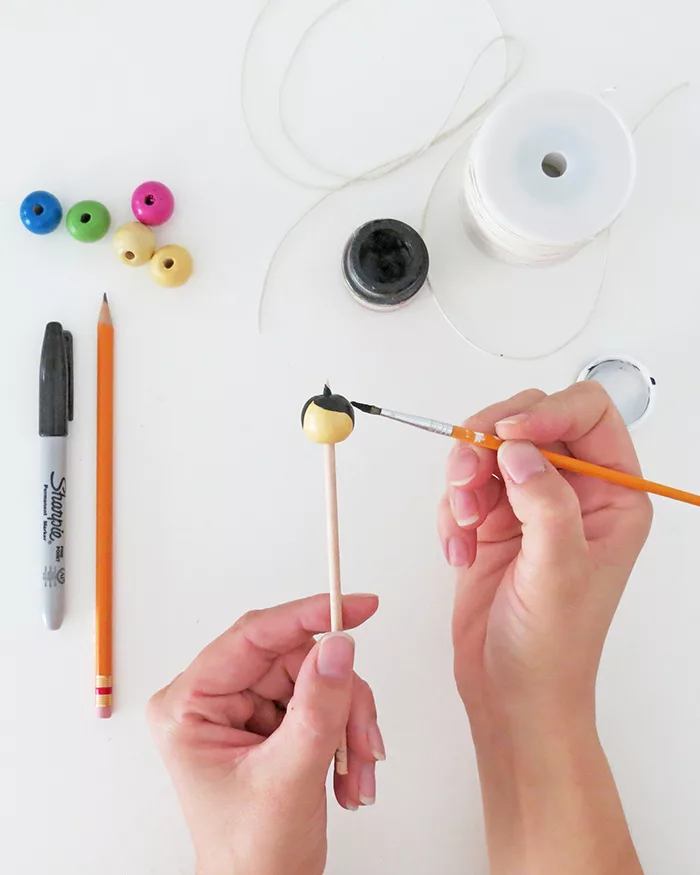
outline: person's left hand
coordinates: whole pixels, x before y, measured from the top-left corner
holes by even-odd
[[[330,630],[329,596],[320,595],[248,614],[204,650],[184,673],[152,698],[149,708],[150,725],[176,788],[195,845],[199,875],[321,875],[326,863],[326,775],[347,724],[349,774],[335,779],[335,793],[340,805],[350,810],[375,802],[375,764],[385,756],[371,688],[353,672],[354,640],[345,633],[330,633],[316,643],[312,635]],[[350,595],[343,598],[344,628],[356,628],[377,612],[378,598],[372,595]]]

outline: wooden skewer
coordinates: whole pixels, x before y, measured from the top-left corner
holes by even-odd
[[[98,718],[108,718],[112,715],[113,655],[112,630],[112,574],[113,552],[113,423],[114,331],[109,306],[105,294],[100,311],[98,323],[97,366],[97,459],[96,482],[96,631],[95,638],[96,660],[95,701]]]
[[[343,631],[342,597],[340,567],[337,488],[335,444],[324,444],[324,453],[325,483],[326,499],[326,514],[330,593],[331,631]],[[348,771],[347,736],[345,732],[336,753],[335,762],[336,771],[340,775],[347,775]]]
[[[640,477],[557,453],[541,449],[540,451],[556,468],[594,477],[635,490],[658,495],[700,507],[700,495],[695,494],[651,481]],[[452,426],[452,438],[497,451],[503,441],[496,436],[466,429],[460,426]]]
[[[310,398],[303,407],[301,417],[303,432],[313,441],[324,446],[324,460],[329,577],[331,632],[343,631],[343,610],[341,584],[335,444],[346,440],[353,431],[355,418],[353,409],[347,398],[333,393],[326,382],[322,394]],[[337,748],[335,758],[335,770],[338,775],[348,775],[348,759],[347,728],[345,728]]]

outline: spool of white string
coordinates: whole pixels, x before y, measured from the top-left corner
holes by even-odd
[[[483,252],[511,264],[527,266],[550,265],[567,261],[613,223],[630,198],[636,175],[636,153],[631,133],[614,110],[598,96],[568,91],[548,91],[529,94],[505,102],[491,114],[475,136],[468,152],[463,181],[463,219],[469,235]]]

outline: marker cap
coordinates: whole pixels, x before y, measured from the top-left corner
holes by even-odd
[[[68,423],[73,420],[73,341],[72,334],[64,329],[59,322],[50,322],[46,326],[42,348],[40,366],[39,405],[39,435],[46,437],[61,437],[68,435]]]

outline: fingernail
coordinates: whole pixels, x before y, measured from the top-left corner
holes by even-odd
[[[471,447],[464,445],[460,445],[457,451],[452,455],[448,464],[448,474],[449,482],[451,486],[459,487],[468,485],[474,478],[478,472],[479,464],[479,459],[476,453]]]
[[[467,489],[451,488],[449,492],[449,499],[453,515],[458,526],[463,527],[470,526],[479,521],[479,508],[477,499],[475,494]]]
[[[364,806],[370,806],[375,804],[376,798],[376,788],[375,763],[365,763],[361,769],[359,779],[359,795],[360,803]]]
[[[447,554],[448,562],[453,567],[458,568],[470,565],[469,557],[466,545],[460,537],[451,537],[448,543]]]
[[[521,485],[546,469],[545,460],[541,453],[532,443],[518,441],[504,443],[499,450],[499,465],[514,483]]]
[[[353,670],[355,643],[351,636],[343,632],[334,632],[328,634],[321,639],[317,657],[317,668],[319,675],[329,680],[344,681],[349,679]]]
[[[386,761],[386,755],[385,746],[381,732],[377,723],[372,723],[367,732],[368,741],[374,757],[378,761]]]
[[[346,801],[345,806],[346,810],[353,812],[355,812],[359,810],[359,808],[358,804],[352,801]]]
[[[521,425],[527,422],[531,417],[531,413],[521,413],[501,420],[495,423],[495,428],[497,432],[502,427],[509,427]]]

